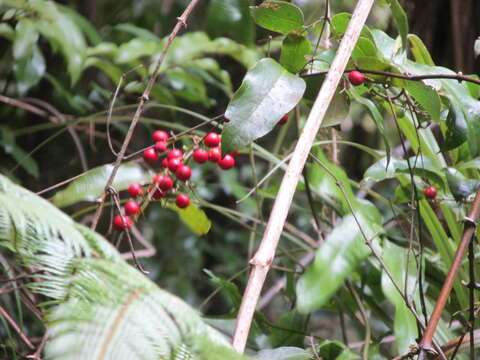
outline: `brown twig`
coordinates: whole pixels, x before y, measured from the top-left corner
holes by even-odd
[[[19,336],[22,341],[29,347],[29,349],[33,350],[36,348],[35,347],[30,341],[17,324],[4,309],[1,305],[0,308],[0,313],[5,319],[12,327]]]
[[[311,147],[325,115],[329,104],[332,99],[359,35],[373,4],[374,0],[359,0],[339,49],[310,113],[291,160],[283,178],[280,189],[277,195],[260,247],[250,262],[253,267],[243,296],[233,336],[233,346],[238,352],[243,353],[257,303],[268,272],[274,258],[279,239],[300,177]]]
[[[470,242],[475,232],[476,222],[480,213],[480,190],[478,190],[468,217],[465,217],[465,228],[456,252],[451,266],[440,293],[421,341],[420,346],[419,360],[425,359],[426,353],[433,350],[432,347],[432,343],[436,328],[440,320],[442,312],[447,302],[455,280]]]
[[[431,79],[447,79],[456,80],[460,82],[464,81],[474,83],[480,86],[480,80],[472,77],[466,76],[461,73],[455,74],[436,74],[414,75],[407,75],[389,72],[379,71],[360,68],[354,69],[363,73],[368,74],[379,75],[407,80],[417,81]],[[324,72],[306,73],[301,75],[301,77],[308,77],[325,75],[328,72],[322,71]],[[354,70],[352,69],[349,70],[345,70],[345,74]]]
[[[155,84],[159,74],[160,67],[164,60],[167,52],[171,44],[181,29],[186,27],[186,22],[190,14],[198,3],[200,0],[192,0],[179,18],[175,26],[169,36],[156,62],[154,70],[145,90],[140,98],[139,103],[119,153],[114,164],[114,167],[105,187],[104,193],[102,195],[99,200],[99,205],[94,215],[92,222],[91,229],[95,230],[103,211],[105,201],[108,195],[108,189],[110,189],[126,152],[136,126],[140,119],[145,107],[145,104],[149,99],[150,94]]]

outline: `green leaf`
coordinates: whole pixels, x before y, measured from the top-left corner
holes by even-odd
[[[212,0],[209,4],[207,11],[206,25],[207,31],[213,38],[216,38],[225,36],[238,42],[245,45],[252,45],[255,38],[255,29],[249,9],[249,2],[242,0]]]
[[[12,131],[8,127],[4,126],[0,126],[0,145],[2,146],[5,153],[8,154],[19,164],[31,175],[36,178],[40,177],[39,176],[39,170],[37,162],[26,152],[20,147],[16,144],[14,135]]]
[[[395,178],[402,175],[409,174],[409,169],[407,160],[392,158],[387,162],[387,158],[385,157],[371,165],[365,172],[363,181],[371,183],[375,183],[387,179]],[[418,156],[413,156],[409,158],[410,165],[414,174],[425,180],[432,182],[439,186],[443,186],[445,183],[443,172],[427,157]]]
[[[304,68],[308,61],[307,55],[311,55],[311,44],[305,37],[296,35],[290,34],[283,41],[281,50],[280,61],[279,59],[281,65],[288,70],[293,73],[297,73]]]
[[[357,89],[352,86],[349,91],[350,95],[358,102],[366,107],[370,113],[384,142],[387,156],[387,164],[390,157],[390,148],[387,136],[385,130],[384,119],[378,109],[376,104],[372,101],[364,97],[362,97]]]
[[[85,69],[92,66],[102,71],[111,79],[114,84],[118,83],[123,74],[123,72],[120,68],[109,62],[99,58],[95,57],[90,57],[86,59],[84,66]]]
[[[246,75],[240,87],[235,93],[226,110],[225,117],[230,121],[224,128],[222,134],[222,153],[228,153],[246,146],[256,139],[265,135],[273,129],[283,115],[288,112],[300,101],[305,90],[305,83],[303,79],[293,75],[272,59],[267,58],[259,61]]]
[[[211,271],[207,269],[202,270],[208,275],[214,284],[220,287],[225,290],[236,309],[238,309],[240,306],[242,298],[240,291],[236,285],[230,281],[225,280],[217,276]]]
[[[46,69],[45,60],[36,43],[32,48],[32,52],[31,57],[27,57],[20,59],[16,61],[13,68],[15,76],[17,83],[17,88],[19,93],[23,95],[32,87],[36,85],[44,75]]]
[[[395,307],[394,325],[395,343],[395,353],[403,353],[409,350],[410,346],[415,345],[415,340],[418,336],[415,318],[406,305],[404,300],[395,287],[386,273],[382,270],[382,288],[384,293],[387,298]],[[406,285],[408,289],[406,293],[418,303],[419,298],[417,288],[417,266],[416,259],[412,256],[408,256],[405,249],[386,241],[384,244],[382,257],[392,276],[396,284],[399,284],[403,290]]]
[[[352,53],[352,58],[355,59],[361,56],[361,57],[378,58],[378,51],[373,41],[363,36],[361,36],[358,40]],[[372,69],[369,65],[367,69]]]
[[[115,62],[121,64],[128,63],[136,60],[144,56],[150,56],[155,54],[160,51],[161,47],[157,41],[153,41],[149,39],[139,38],[134,38],[128,42],[121,45],[118,49],[117,53],[115,57]]]
[[[305,30],[303,29],[304,17],[302,11],[296,6],[290,3],[283,1],[266,1],[258,6],[251,6],[251,14],[254,19],[256,24],[268,30],[284,34],[295,33],[300,34]]]
[[[416,62],[422,64],[433,66],[435,66],[430,54],[427,49],[423,42],[417,35],[413,34],[409,34],[407,37],[411,45],[411,51],[413,55]]]
[[[37,43],[39,35],[35,25],[30,19],[26,18],[22,18],[17,24],[15,28],[15,39],[13,43],[13,55],[15,60],[21,59],[30,58],[33,52],[33,46]]]
[[[467,141],[468,135],[468,126],[463,111],[456,106],[454,104],[449,110],[446,122],[447,128],[445,136],[445,142],[441,150],[446,151],[454,149],[458,147]]]
[[[161,39],[155,34],[152,32],[144,28],[136,26],[136,25],[129,23],[121,23],[123,24],[118,24],[114,26],[114,29],[120,31],[126,32],[131,34],[139,38],[155,42],[160,42]]]
[[[181,209],[174,205],[169,206],[172,210],[176,211],[182,221],[197,235],[203,235],[208,233],[211,227],[211,222],[208,218],[204,211],[195,206],[194,204],[190,204],[187,208]]]
[[[455,200],[459,201],[463,200],[476,191],[480,188],[480,180],[474,179],[469,179],[465,178],[462,174],[454,169],[450,168],[446,170],[446,176],[450,190],[454,196]]]
[[[429,86],[419,81],[405,81],[406,89],[421,106],[428,112],[430,116],[432,121],[438,122],[440,119],[440,115],[441,103],[440,98],[437,92]]]
[[[346,345],[337,341],[330,341],[326,340],[321,343],[317,348],[316,352],[322,359],[329,360],[356,360],[359,358],[357,354],[353,353]]]
[[[361,233],[353,215],[350,214],[344,217],[340,223],[336,225],[332,232],[326,237],[325,241],[316,252],[314,262],[299,279],[296,286],[297,302],[297,307],[300,312],[305,313],[311,312],[321,308],[327,303],[348,276],[352,274],[363,259],[369,255],[370,250],[365,243]],[[356,216],[367,237],[373,241],[372,237],[377,235],[383,228],[372,219],[358,212]]]
[[[268,349],[259,351],[253,360],[310,360],[312,357],[312,355],[304,349],[295,347],[282,347],[275,349]]]
[[[407,36],[409,29],[408,22],[406,14],[404,10],[399,3],[398,0],[388,0],[392,13],[394,21],[395,22],[402,40],[402,46],[405,51],[407,44]]]
[[[352,14],[348,13],[338,13],[333,16],[331,20],[332,28],[332,32],[337,36],[343,36],[351,20]],[[373,37],[371,31],[367,26],[363,26],[361,32],[361,36],[362,36],[373,41]]]
[[[113,169],[113,165],[107,164],[102,166],[91,169],[81,177],[73,181],[64,189],[57,192],[52,199],[52,203],[59,207],[65,207],[81,201],[94,202],[102,194]],[[151,177],[139,164],[131,163],[125,163],[120,166],[112,186],[118,191],[126,190],[131,183],[143,183],[151,180]]]
[[[475,40],[474,47],[474,51],[475,57],[478,57],[480,54],[480,38],[478,38]]]

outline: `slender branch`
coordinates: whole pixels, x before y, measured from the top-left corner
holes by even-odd
[[[474,83],[480,86],[480,80],[475,78],[464,75],[460,72],[456,74],[436,74],[414,75],[407,75],[389,72],[379,71],[360,68],[355,69],[366,74],[379,75],[407,80],[417,81],[421,80],[434,79],[449,79],[456,80],[460,82],[464,81]],[[300,75],[303,77],[308,77],[325,75],[327,72],[323,72],[307,73]],[[354,70],[345,70],[346,73],[353,71]]]
[[[242,300],[233,337],[233,346],[238,352],[243,353],[257,303],[268,272],[274,258],[279,239],[300,177],[311,147],[341,78],[363,26],[373,4],[374,0],[359,0],[339,49],[310,113],[284,177],[273,207],[264,235],[257,252],[250,262],[253,267]]]
[[[145,104],[149,99],[150,94],[155,84],[159,74],[160,67],[164,60],[167,52],[171,44],[181,29],[186,26],[186,22],[190,14],[198,3],[200,0],[192,0],[178,20],[174,28],[170,34],[165,45],[156,62],[154,70],[145,90],[140,99],[139,104],[133,118],[119,153],[114,164],[114,167],[105,187],[104,193],[102,195],[99,200],[99,205],[92,221],[91,229],[95,230],[103,211],[105,201],[108,195],[108,189],[110,189],[126,152],[136,126],[140,119],[145,107]]]
[[[25,335],[17,324],[4,309],[1,305],[0,307],[0,315],[4,317],[5,319],[12,327],[19,336],[24,343],[32,350],[34,350],[35,346],[31,343],[27,336]]]
[[[420,349],[419,360],[427,358],[425,353],[432,350],[432,343],[436,328],[440,320],[442,312],[446,304],[453,286],[454,281],[460,268],[463,259],[476,228],[476,221],[480,214],[480,190],[478,190],[475,197],[472,207],[469,214],[465,219],[465,228],[456,252],[451,266],[434,308],[420,344]]]

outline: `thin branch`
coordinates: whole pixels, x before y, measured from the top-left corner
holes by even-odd
[[[91,229],[95,230],[103,211],[105,201],[108,195],[108,191],[111,187],[127,149],[136,126],[140,119],[145,107],[145,104],[149,99],[150,94],[155,84],[159,74],[160,67],[164,60],[167,52],[171,44],[181,29],[186,27],[186,22],[190,14],[198,3],[200,0],[192,0],[178,20],[174,28],[169,36],[165,45],[156,62],[154,70],[145,90],[140,98],[139,104],[133,118],[128,131],[126,135],[120,151],[117,157],[111,174],[106,184],[104,192],[99,200],[99,205],[92,221]]]
[[[407,75],[389,72],[379,71],[360,68],[355,69],[365,74],[380,75],[395,78],[407,80],[417,81],[431,79],[447,79],[456,80],[460,82],[464,81],[474,83],[480,86],[480,80],[475,78],[464,75],[460,72],[456,74],[436,74],[414,75]],[[328,72],[322,71],[324,72],[307,73],[300,75],[303,77],[308,77],[325,75]],[[354,70],[345,70],[345,74]]]
[[[28,349],[34,350],[35,346],[31,343],[27,336],[25,335],[17,324],[4,309],[1,305],[0,308],[0,315],[4,317],[5,319],[12,327],[19,336],[22,341],[30,348]]]
[[[238,352],[243,353],[257,303],[268,272],[274,258],[279,239],[300,177],[311,147],[335,92],[360,33],[373,4],[374,0],[359,0],[339,49],[310,113],[284,177],[273,207],[262,241],[257,252],[250,262],[253,267],[242,300],[233,337],[233,346]]]

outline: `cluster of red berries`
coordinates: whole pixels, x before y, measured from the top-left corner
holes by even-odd
[[[202,164],[208,161],[216,163],[223,170],[227,170],[233,168],[235,164],[234,156],[238,151],[222,157],[220,145],[221,140],[221,136],[213,131],[204,136],[203,143],[207,150],[197,145],[191,154],[186,155],[179,149],[172,149],[167,152],[161,163],[163,172],[154,176],[152,180],[152,184],[148,187],[148,197],[154,200],[159,200],[167,195],[167,193],[175,187],[175,183],[170,175],[174,175],[176,179],[182,182],[187,182],[190,178],[192,174],[192,169],[186,163],[191,156],[196,163]],[[157,130],[153,134],[154,145],[146,149],[143,154],[144,161],[152,165],[156,163],[162,154],[167,151],[169,135],[163,130]],[[130,200],[125,203],[124,208],[126,216],[117,215],[114,219],[113,223],[116,229],[120,230],[124,230],[133,226],[133,221],[130,217],[138,214],[142,211],[140,205],[134,200]],[[182,209],[187,208],[190,204],[190,196],[181,193],[176,196],[175,204]],[[129,195],[133,198],[140,196],[143,192],[142,186],[138,184],[131,184],[128,189]]]

